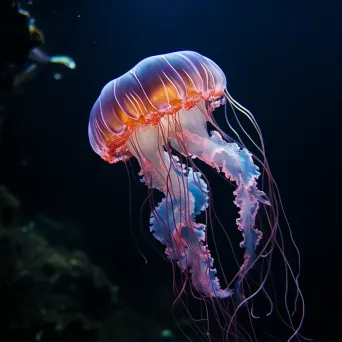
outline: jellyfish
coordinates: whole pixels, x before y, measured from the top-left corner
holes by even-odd
[[[283,247],[277,236],[280,201],[277,186],[272,176],[266,156],[261,131],[253,115],[233,98],[227,90],[225,74],[214,61],[196,52],[189,50],[147,57],[122,76],[111,81],[104,86],[90,113],[88,132],[90,143],[94,151],[104,160],[111,164],[128,161],[132,157],[139,162],[141,181],[151,190],[156,189],[164,195],[157,205],[152,204],[149,229],[155,238],[164,245],[167,258],[181,270],[181,274],[186,274],[185,280],[191,283],[192,291],[207,299],[225,300],[232,297],[237,308],[244,306],[257,293],[263,291],[263,283],[249,296],[245,295],[245,281],[249,272],[259,258],[270,258],[276,245],[282,251]],[[239,211],[236,226],[242,236],[239,243],[244,255],[234,280],[221,285],[207,237],[207,219],[200,223],[200,214],[209,211],[211,198],[209,181],[200,168],[196,160],[209,165],[234,186],[234,203]],[[242,130],[259,153],[259,158],[247,149],[238,132],[232,127],[228,118],[227,107],[231,108]],[[267,240],[258,252],[258,247],[263,239],[264,232],[256,226],[257,213],[263,206],[269,225],[267,232]],[[235,139],[221,129],[214,117],[214,111],[223,105],[225,117]],[[237,112],[243,114],[253,126],[261,142],[256,142],[244,128],[237,117]],[[228,339],[232,315],[224,330],[226,334],[221,340]],[[257,184],[268,184],[267,195]],[[296,282],[297,277],[290,268],[291,275]],[[293,327],[293,337],[298,331],[298,327]],[[266,262],[267,271],[272,262]],[[208,126],[215,128],[209,132]],[[233,227],[224,227],[227,231]]]

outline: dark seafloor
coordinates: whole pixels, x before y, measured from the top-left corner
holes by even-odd
[[[52,53],[62,52],[74,57],[78,68],[72,72],[63,71],[63,80],[56,81],[49,65],[41,69],[35,80],[14,95],[2,134],[0,174],[0,224],[0,273],[2,284],[0,290],[0,341],[104,340],[127,341],[159,341],[162,331],[171,330],[175,339],[181,339],[170,309],[173,301],[171,266],[160,258],[150,245],[156,244],[147,229],[148,211],[142,212],[145,231],[141,232],[140,205],[146,197],[146,189],[137,181],[133,181],[132,197],[134,201],[132,217],[139,248],[148,260],[146,265],[130,232],[129,191],[125,165],[108,165],[93,153],[88,141],[87,130],[89,111],[105,83],[122,74],[143,58],[151,55],[185,49],[198,51],[216,61],[226,73],[230,93],[254,113],[262,129],[271,166],[280,188],[296,241],[301,251],[302,273],[300,280],[306,304],[306,314],[303,329],[306,336],[322,341],[342,341],[341,302],[341,181],[342,173],[341,150],[341,111],[342,3],[338,1],[243,1],[137,0],[115,1],[66,0],[50,1],[37,0],[23,6],[32,12],[47,38],[45,48]],[[218,195],[218,213],[225,213],[226,197],[224,193]],[[138,166],[133,163],[134,174]]]

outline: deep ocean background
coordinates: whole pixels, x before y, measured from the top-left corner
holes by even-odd
[[[148,210],[140,217],[140,207],[148,192],[137,179],[133,180],[132,199],[133,219],[130,224],[129,202],[130,198],[126,167],[122,164],[110,165],[101,160],[90,148],[87,133],[89,112],[104,84],[122,74],[146,56],[180,50],[194,50],[214,60],[226,73],[230,93],[254,113],[262,129],[273,173],[279,185],[295,239],[301,251],[302,263],[301,284],[306,301],[306,317],[304,329],[307,336],[326,341],[342,338],[340,322],[341,292],[341,179],[342,175],[341,148],[341,113],[342,3],[338,1],[230,1],[150,0],[142,1],[82,0],[37,1],[29,7],[46,36],[46,50],[52,54],[69,54],[77,61],[77,69],[58,82],[53,79],[49,67],[41,70],[38,80],[31,84],[13,107],[6,129],[3,180],[22,200],[25,214],[29,217],[41,212],[80,228],[82,236],[75,245],[86,250],[94,262],[102,265],[123,290],[126,297],[148,311],[149,305],[162,295],[172,299],[171,286],[172,278],[171,267],[156,254],[150,244],[159,247],[148,232]],[[219,192],[215,201],[219,215],[227,215],[226,203],[232,200],[231,193]],[[148,261],[146,265],[133,240],[131,225],[139,248]],[[212,186],[221,184],[213,172],[209,176]],[[133,160],[131,173],[137,175],[138,166]],[[233,230],[236,212],[232,211],[230,218]]]

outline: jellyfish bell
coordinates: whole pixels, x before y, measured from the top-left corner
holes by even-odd
[[[182,109],[189,110],[201,101],[208,101],[213,102],[223,96],[226,83],[226,79],[221,69],[211,60],[197,53],[189,51],[174,53],[150,57],[143,60],[127,73],[105,85],[91,112],[89,126],[89,138],[94,151],[104,159],[112,163],[127,159],[132,156],[127,147],[127,142],[129,138],[136,129],[141,129],[158,124],[164,116],[173,115]]]
[[[246,295],[248,273],[260,256],[271,258],[273,247],[277,246],[283,253],[282,246],[277,243],[279,196],[267,162],[260,128],[251,113],[232,98],[226,88],[226,78],[218,64],[194,51],[181,51],[146,58],[126,73],[106,84],[91,111],[88,129],[89,138],[92,148],[101,158],[110,163],[125,161],[132,157],[137,159],[141,168],[140,174],[148,188],[158,190],[164,194],[163,200],[153,208],[150,220],[150,231],[165,247],[165,252],[169,260],[177,265],[185,276],[184,282],[191,280],[192,287],[204,298],[230,298],[234,296],[237,308],[231,316],[224,312],[224,342],[230,336],[236,312],[260,291],[265,291],[264,284],[267,279],[271,263],[266,263],[266,271],[255,291]],[[223,174],[226,179],[235,184],[234,203],[239,208],[239,216],[235,223],[243,236],[239,246],[244,249],[244,257],[235,279],[234,292],[231,288],[232,282],[228,282],[223,274],[225,287],[221,287],[207,241],[207,228],[205,224],[198,222],[198,215],[206,210],[210,204],[209,182],[192,159],[199,159]],[[241,144],[235,143],[217,124],[213,116],[216,108],[226,104],[226,100],[232,108],[246,116],[255,128],[261,141],[260,146],[252,140],[262,158],[256,157]],[[268,236],[263,246],[257,251],[259,245],[263,238],[263,232],[254,225],[260,206],[265,208],[269,223]],[[267,178],[269,187],[267,194],[258,188],[258,179],[262,170]],[[297,327],[290,323],[293,330],[293,336],[297,334],[302,322],[302,318]],[[209,133],[207,126],[208,122],[216,129]],[[298,289],[297,279],[290,268],[292,277]],[[289,268],[284,252],[283,254],[285,268]]]

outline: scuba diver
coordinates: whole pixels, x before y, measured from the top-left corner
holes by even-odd
[[[44,34],[35,26],[35,20],[28,11],[22,9],[19,2],[15,0],[0,0],[0,144],[1,142],[1,132],[6,109],[8,106],[13,90],[30,80],[37,74],[38,66],[42,64],[60,64],[70,69],[76,69],[76,64],[72,58],[64,55],[50,56],[43,51],[41,47],[45,41]],[[27,65],[28,61],[32,63]]]
[[[36,72],[38,64],[46,64],[50,63],[61,64],[70,69],[75,69],[76,65],[73,59],[67,56],[50,56],[43,51],[41,47],[45,41],[44,34],[35,26],[35,19],[31,16],[29,12],[20,8],[19,2],[11,0],[1,0],[0,5],[0,69],[2,74],[6,71],[16,69],[21,65],[30,60],[35,62],[27,67],[20,73],[16,73],[17,80],[13,79],[13,85],[15,86],[24,82],[26,78],[30,79],[32,74]]]

